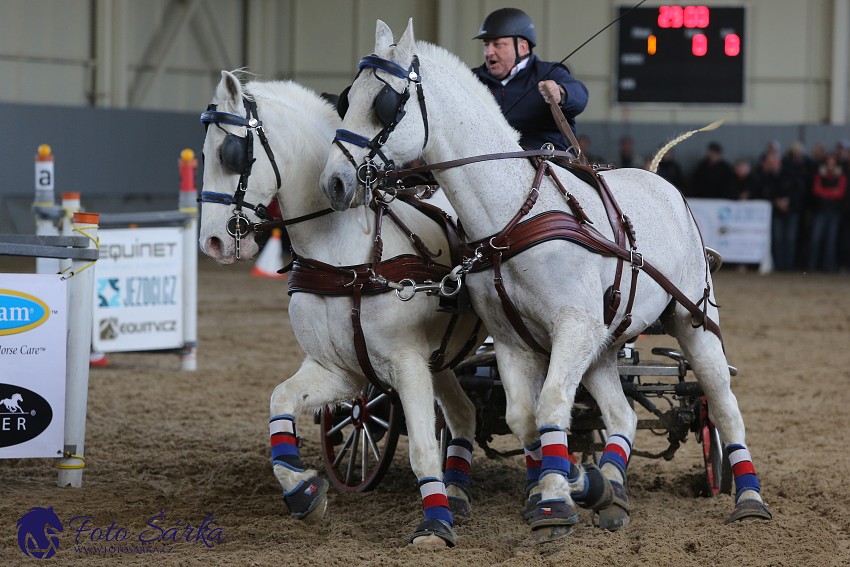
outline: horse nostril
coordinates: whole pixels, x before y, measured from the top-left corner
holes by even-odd
[[[214,258],[218,258],[221,257],[222,249],[223,249],[222,242],[218,237],[210,237],[207,242],[206,246],[206,250],[207,254]]]
[[[328,186],[329,196],[333,204],[340,204],[344,202],[345,194],[345,187],[341,179],[337,176],[333,176]]]

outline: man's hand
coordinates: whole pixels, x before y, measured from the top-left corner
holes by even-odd
[[[564,90],[554,80],[545,80],[538,83],[538,89],[541,95],[546,99],[548,94],[549,96],[560,104],[564,102],[565,96]]]

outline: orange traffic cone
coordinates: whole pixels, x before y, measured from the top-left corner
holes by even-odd
[[[256,261],[251,273],[252,275],[260,277],[281,278],[285,276],[276,272],[284,267],[283,262],[283,252],[281,238],[281,231],[278,227],[272,230],[272,234]]]

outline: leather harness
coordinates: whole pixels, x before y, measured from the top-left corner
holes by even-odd
[[[472,259],[470,272],[476,272],[491,268],[494,272],[494,285],[506,316],[516,332],[531,349],[541,354],[550,354],[534,338],[504,287],[501,271],[502,262],[537,244],[556,239],[566,240],[579,245],[592,252],[617,259],[613,285],[606,292],[604,300],[604,323],[611,325],[621,305],[621,282],[624,263],[632,265],[633,274],[622,321],[611,333],[611,341],[620,337],[631,324],[638,272],[643,271],[692,314],[692,324],[696,327],[702,326],[722,340],[720,328],[706,313],[711,290],[707,277],[703,297],[695,303],[638,252],[634,230],[627,216],[621,211],[604,179],[599,173],[600,168],[572,163],[561,164],[599,191],[615,240],[609,239],[595,229],[576,198],[565,189],[548,160],[541,159],[528,197],[519,210],[503,229],[494,235],[463,245],[464,256]],[[388,181],[400,176],[453,167],[486,160],[522,157],[573,157],[565,152],[540,150],[522,152],[510,152],[469,157],[405,170],[385,171],[382,176]],[[547,211],[523,221],[536,204],[543,175],[550,176],[566,200],[570,211]]]
[[[290,271],[288,295],[301,292],[329,296],[352,296],[351,318],[355,352],[362,371],[371,384],[383,393],[394,395],[378,377],[370,360],[361,321],[361,307],[363,295],[373,295],[393,291],[386,282],[407,279],[418,281],[439,281],[451,271],[451,267],[434,262],[433,258],[438,257],[443,251],[430,252],[418,236],[409,229],[384,201],[374,198],[373,205],[376,209],[376,232],[372,262],[356,265],[339,267],[309,258],[296,258],[282,271]],[[476,343],[481,324],[479,318],[466,344],[448,364],[445,360],[445,352],[454,333],[460,314],[453,313],[442,339],[440,347],[431,354],[428,362],[433,372],[453,367],[459,363]],[[450,216],[437,207],[423,202],[416,195],[406,193],[396,196],[441,225],[451,246],[450,255],[453,260],[460,257],[459,250],[460,239],[457,228]],[[388,215],[411,240],[419,254],[405,254],[382,261],[383,242],[380,233],[383,214]]]

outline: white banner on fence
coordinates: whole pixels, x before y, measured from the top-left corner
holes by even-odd
[[[771,206],[769,202],[760,200],[746,201],[739,201],[715,199],[687,199],[703,237],[705,245],[718,251],[726,262],[757,264],[769,259],[771,235]]]
[[[183,309],[182,233],[180,228],[139,228],[135,229],[100,229],[100,258],[97,263],[92,350],[104,352],[139,351],[180,348],[183,344]]]
[[[63,448],[65,412],[66,357],[68,325],[67,318],[67,284],[57,274],[0,274],[0,458],[30,458],[59,457]]]

